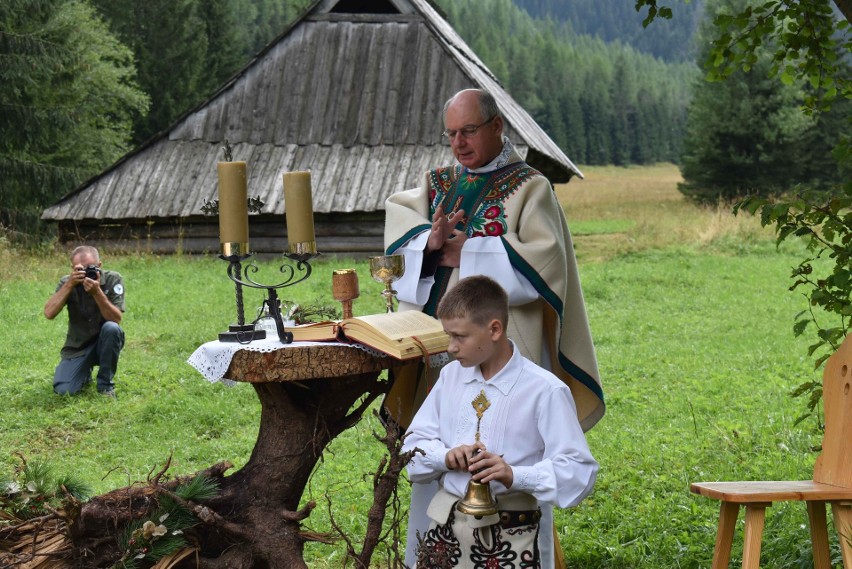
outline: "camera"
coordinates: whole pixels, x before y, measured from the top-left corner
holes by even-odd
[[[85,277],[94,280],[98,280],[101,272],[100,268],[96,265],[89,265],[84,268],[85,273]]]

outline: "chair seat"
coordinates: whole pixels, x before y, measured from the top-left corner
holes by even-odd
[[[727,502],[740,503],[772,502],[779,501],[852,501],[852,489],[810,481],[734,481],[730,482],[697,482],[690,485],[690,492],[710,498]]]
[[[774,502],[802,501],[806,507],[813,552],[813,568],[818,569],[832,569],[827,527],[826,505],[830,504],[843,562],[844,569],[852,569],[852,468],[852,372],[852,334],[848,334],[836,352],[827,360],[823,374],[824,429],[821,451],[815,462],[812,479],[805,481],[742,481],[698,482],[690,485],[691,492],[720,501],[717,533],[711,569],[728,569],[734,534],[740,510],[744,509],[742,569],[759,569],[762,533],[764,528],[766,511]]]

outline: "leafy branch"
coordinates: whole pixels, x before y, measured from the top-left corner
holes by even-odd
[[[743,200],[735,206],[734,212],[746,211],[754,215],[759,213],[762,226],[774,226],[778,246],[792,236],[803,239],[807,249],[813,253],[798,264],[790,274],[793,281],[790,290],[800,290],[808,300],[809,309],[798,314],[793,327],[794,335],[801,336],[811,324],[816,328],[816,341],[808,347],[808,355],[815,357],[814,366],[818,369],[838,347],[850,330],[852,311],[852,182],[847,182],[838,194],[811,191],[803,192],[788,200],[775,202],[761,197],[754,197]],[[808,414],[813,412],[821,396],[821,388],[816,382],[806,382],[794,389],[793,396],[809,395]],[[828,314],[831,325],[824,325],[818,318],[818,314]]]
[[[658,16],[665,19],[672,19],[672,12],[671,8],[664,6],[657,6],[656,0],[636,0],[635,8],[638,13],[644,7],[648,6],[648,15],[643,19],[642,26],[647,28]]]
[[[712,81],[725,79],[738,69],[748,72],[757,61],[762,46],[771,44],[773,51],[770,75],[779,77],[782,82],[791,85],[803,78],[813,89],[806,96],[804,108],[808,112],[825,111],[839,98],[852,98],[852,84],[845,72],[844,54],[852,53],[852,40],[849,35],[849,3],[835,0],[834,4],[847,19],[838,19],[829,0],[813,0],[806,2],[795,0],[765,0],[731,13],[721,13],[714,19],[715,31],[711,50],[706,62],[707,78]],[[645,28],[658,17],[668,19],[673,16],[670,8],[658,5],[657,0],[637,0],[635,6],[637,11],[647,7],[649,12],[642,22]]]
[[[295,305],[288,313],[288,319],[292,319],[297,325],[309,323],[324,320],[337,320],[341,318],[341,314],[334,305],[318,303],[311,305]]]

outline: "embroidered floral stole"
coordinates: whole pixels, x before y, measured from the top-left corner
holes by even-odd
[[[501,236],[508,231],[505,203],[528,179],[541,174],[523,162],[517,162],[492,172],[478,174],[470,172],[459,165],[431,170],[428,177],[430,208],[429,214],[430,220],[438,206],[443,205],[445,214],[450,214],[463,209],[467,214],[455,228],[464,232],[468,237]],[[435,317],[438,303],[447,290],[452,272],[450,267],[438,267],[429,299],[422,310]]]

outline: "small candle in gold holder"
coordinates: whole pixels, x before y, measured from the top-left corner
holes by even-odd
[[[218,203],[221,251],[224,256],[248,255],[248,219],[246,162],[227,162],[218,162]]]
[[[284,172],[283,177],[283,184],[288,243],[289,253],[294,254],[316,254],[316,246],[312,202],[311,178],[310,172],[299,171],[295,172]]]
[[[341,269],[333,271],[332,280],[332,290],[334,298],[342,303],[343,311],[343,319],[348,319],[353,317],[352,306],[352,301],[360,296],[358,278],[355,269]]]

